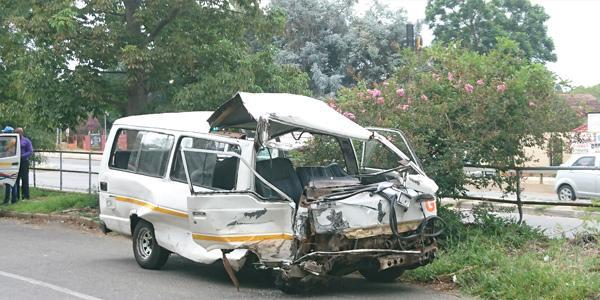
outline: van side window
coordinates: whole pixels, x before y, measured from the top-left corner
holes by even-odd
[[[16,155],[16,151],[17,137],[15,136],[3,136],[1,137],[0,138],[0,158],[3,158],[12,157]]]
[[[146,132],[143,137],[138,160],[138,167],[137,172],[141,174],[160,177],[164,176],[169,158],[169,155],[174,143],[174,136],[152,132]]]
[[[241,153],[239,146],[231,144],[197,138],[184,137],[181,138],[177,147],[174,161],[171,172],[171,178],[176,181],[187,182],[186,176],[180,149],[184,148],[224,152],[224,155],[219,154],[188,151],[185,152],[186,161],[191,180],[194,185],[203,187],[230,190],[235,189],[237,178],[237,172],[239,161],[238,157],[227,156],[225,152]]]
[[[596,166],[595,165],[595,157],[591,156],[586,156],[578,159],[572,166],[592,167]]]
[[[159,177],[164,176],[170,153],[174,143],[174,138],[172,135],[136,130],[122,129],[117,132],[115,144],[109,162],[109,167],[128,171],[146,175]]]

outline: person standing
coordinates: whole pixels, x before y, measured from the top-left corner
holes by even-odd
[[[17,202],[18,198],[18,192],[17,181],[14,182],[16,183],[12,186],[8,185],[10,184],[5,184],[5,195],[3,203],[3,205],[6,205],[10,203],[14,203]],[[11,144],[7,145],[7,149],[4,150],[8,153],[14,153],[9,155],[14,155],[16,150],[16,141],[15,141]],[[14,129],[10,126],[6,126],[2,131],[2,133],[13,133]]]
[[[30,195],[29,190],[29,160],[33,153],[33,147],[30,139],[25,136],[23,128],[19,128],[15,129],[15,133],[19,133],[20,137],[21,157],[19,173],[17,180],[17,199],[19,196],[19,181],[21,181],[21,187],[20,185],[21,193],[21,199],[29,199]]]

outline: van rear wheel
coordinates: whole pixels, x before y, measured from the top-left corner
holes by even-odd
[[[149,223],[143,220],[139,220],[135,227],[133,235],[133,250],[136,261],[142,268],[149,269],[161,269],[164,265],[169,257],[170,253],[169,251],[158,245],[152,224]]]
[[[393,282],[404,273],[404,269],[396,267],[394,268],[389,268],[381,271],[373,269],[363,269],[359,270],[362,276],[366,279],[373,282],[377,282],[388,283]]]

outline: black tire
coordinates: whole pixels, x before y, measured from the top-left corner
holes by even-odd
[[[165,264],[170,255],[169,251],[158,245],[155,236],[152,224],[143,220],[139,220],[136,225],[132,236],[133,244],[133,250],[136,261],[142,268],[158,270],[162,268]]]
[[[404,273],[404,269],[400,268],[389,268],[382,271],[374,270],[376,269],[364,269],[358,270],[364,278],[370,281],[375,282],[388,283],[393,282]]]
[[[571,186],[567,184],[562,184],[559,188],[557,192],[559,200],[564,201],[574,201],[576,200],[576,196],[575,192]]]

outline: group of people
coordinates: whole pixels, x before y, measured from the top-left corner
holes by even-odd
[[[20,199],[29,199],[30,196],[29,191],[29,160],[33,153],[33,147],[31,141],[24,134],[24,130],[21,128],[14,129],[7,125],[2,131],[2,133],[16,133],[20,135],[20,165],[18,175],[15,183],[12,187],[6,183],[5,188],[5,195],[3,205],[6,205],[10,203],[15,203]]]

